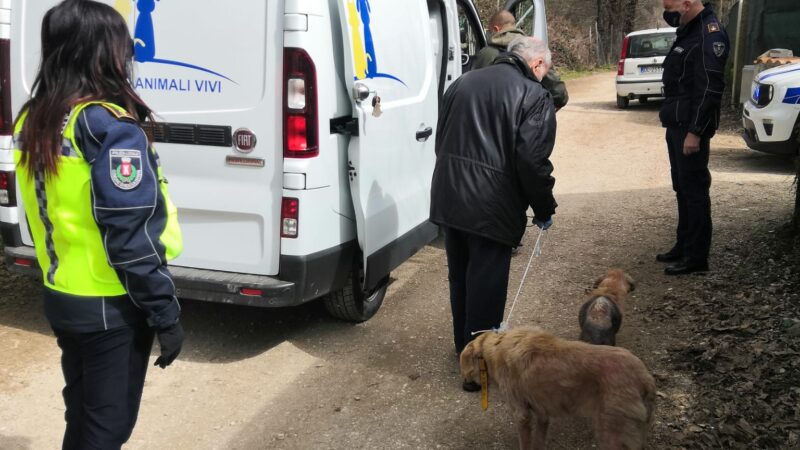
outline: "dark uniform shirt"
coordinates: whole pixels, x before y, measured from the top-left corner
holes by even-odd
[[[722,93],[724,89],[724,69],[729,52],[729,41],[726,33],[720,24],[710,6],[706,6],[702,12],[688,23],[677,29],[677,38],[663,64],[664,68],[663,78],[665,99],[660,112],[660,119],[664,127],[674,127],[684,129],[694,134],[709,137],[713,135],[718,127]]]

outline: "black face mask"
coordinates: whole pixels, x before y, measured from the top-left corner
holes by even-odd
[[[676,11],[669,11],[665,10],[663,13],[663,17],[666,22],[672,27],[678,27],[680,24],[681,14]]]

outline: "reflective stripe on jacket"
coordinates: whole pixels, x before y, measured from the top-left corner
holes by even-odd
[[[180,254],[182,243],[176,209],[169,199],[157,155],[150,146],[142,129],[124,109],[111,103],[94,102],[75,105],[65,126],[57,174],[45,177],[40,171],[31,177],[26,166],[20,165],[25,145],[18,138],[25,124],[26,114],[22,114],[16,126],[14,158],[18,166],[20,192],[45,284],[45,311],[53,326],[70,331],[91,332],[146,319],[151,326],[161,328],[174,324],[178,319],[180,309],[166,262]]]

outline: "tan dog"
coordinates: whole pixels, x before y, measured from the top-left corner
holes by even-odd
[[[512,409],[518,425],[520,449],[544,449],[550,417],[577,415],[593,419],[595,435],[601,449],[641,449],[644,445],[648,429],[653,417],[655,394],[655,382],[645,365],[629,351],[621,348],[594,345],[557,338],[538,328],[520,328],[500,333],[486,332],[468,344],[460,356],[461,373],[466,381],[480,382],[480,359],[485,361],[490,386],[498,386]]]
[[[609,269],[606,275],[596,280],[594,290],[589,293],[590,297],[581,308],[579,314],[579,322],[581,329],[580,340],[593,344],[614,346],[616,342],[616,335],[621,325],[623,313],[623,303],[628,293],[635,289],[635,283],[631,276],[619,269]]]

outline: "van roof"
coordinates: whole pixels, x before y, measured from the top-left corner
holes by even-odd
[[[627,36],[635,36],[639,35],[652,34],[674,32],[676,31],[676,28],[668,27],[663,27],[665,28],[652,29],[640,30],[629,33]]]

